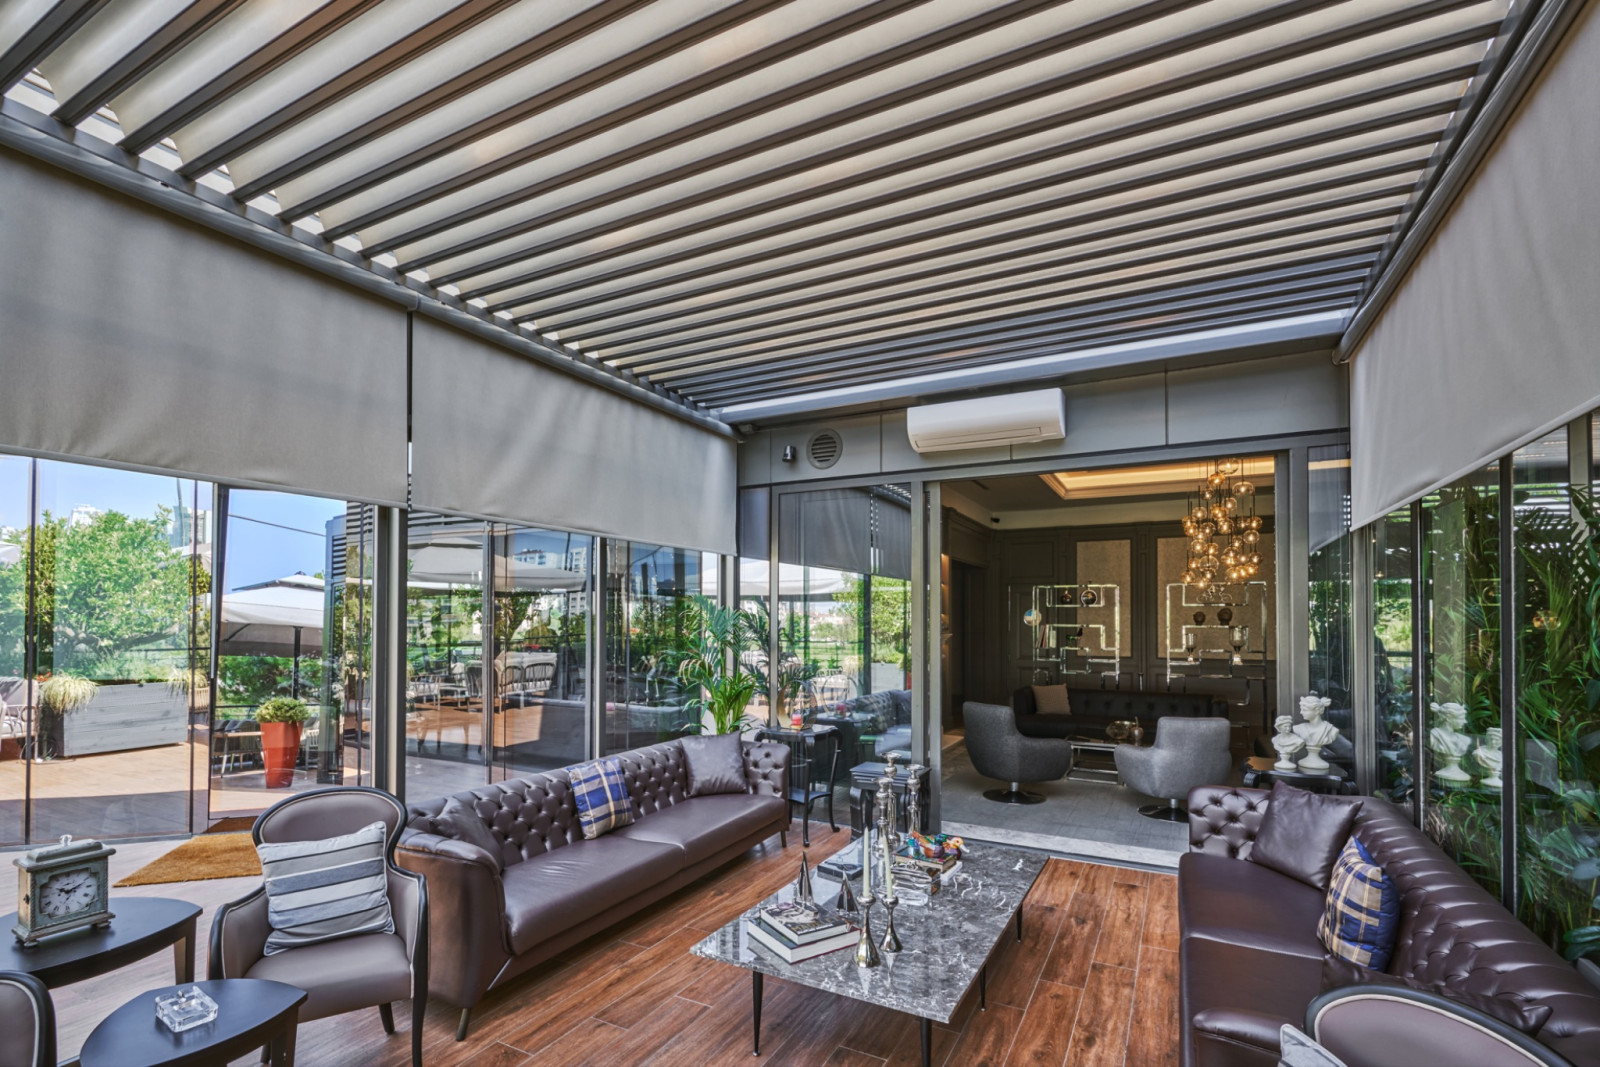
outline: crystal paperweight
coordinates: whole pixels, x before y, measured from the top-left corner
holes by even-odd
[[[171,1032],[178,1033],[215,1020],[218,1014],[218,1004],[196,986],[185,986],[155,998],[156,1016]]]

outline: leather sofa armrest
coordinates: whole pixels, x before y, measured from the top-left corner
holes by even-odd
[[[1488,1014],[1437,992],[1385,984],[1341,987],[1318,995],[1307,1006],[1305,1030],[1316,1042],[1347,1063],[1498,1063],[1572,1067],[1572,1062],[1549,1047]]]
[[[1208,1008],[1195,1014],[1192,1021],[1193,1028],[1199,1032],[1271,1051],[1279,1049],[1281,1027],[1286,1020],[1269,1013],[1243,1008]]]
[[[1190,851],[1246,859],[1267,809],[1268,791],[1263,790],[1204,785],[1191,790],[1188,796]]]
[[[243,977],[250,968],[262,959],[265,942],[270,931],[267,896],[263,885],[244,898],[223,905],[218,909],[211,928],[207,978],[217,980]]]
[[[449,945],[449,951],[430,954],[426,972],[430,991],[456,1007],[465,1007],[476,1003],[487,983],[482,974],[498,971],[500,960],[514,956],[508,940],[504,886],[499,868],[486,852],[472,845],[439,835],[407,832],[396,848],[395,861],[400,869],[425,878],[426,945]]]
[[[787,797],[789,750],[786,745],[769,742],[745,742],[742,747],[746,780],[753,794]]]

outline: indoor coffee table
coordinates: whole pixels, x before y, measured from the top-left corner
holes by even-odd
[[[692,947],[692,954],[744,968],[752,972],[753,1050],[759,1055],[763,979],[771,976],[909,1014],[919,1019],[922,1064],[930,1064],[932,1022],[949,1023],[975,983],[984,1008],[986,963],[1014,923],[1017,940],[1022,936],[1022,901],[1046,863],[1045,855],[992,845],[971,845],[963,857],[961,871],[925,905],[900,904],[894,918],[903,951],[884,954],[878,967],[858,968],[853,950],[848,948],[792,964],[750,943],[744,921],[758,906],[793,899],[792,883]],[[816,900],[830,904],[838,890],[838,882],[822,874],[813,874]],[[880,940],[886,927],[885,911],[879,903],[872,908],[872,930]]]
[[[178,1033],[171,1032],[156,1018],[155,997],[174,991],[177,985],[141,993],[108,1015],[86,1038],[79,1056],[80,1067],[192,1067],[225,1063],[264,1046],[274,1067],[293,1067],[299,1009],[309,994],[297,987],[273,981],[249,979],[228,979],[194,983],[218,1004],[217,1019]]]

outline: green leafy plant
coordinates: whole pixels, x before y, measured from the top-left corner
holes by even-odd
[[[735,732],[754,720],[748,708],[758,688],[758,679],[741,666],[738,654],[747,647],[760,621],[751,613],[718,604],[706,597],[699,596],[687,599],[681,606],[684,648],[662,653],[663,659],[670,663],[689,696],[685,708],[710,719],[701,726],[702,732],[717,734]],[[685,725],[692,729],[694,722]]]
[[[40,756],[47,759],[56,757],[61,750],[64,721],[67,714],[90,703],[98,690],[98,683],[83,676],[66,673],[50,675],[41,682],[38,697]]]
[[[307,706],[301,701],[287,697],[275,697],[264,702],[258,707],[255,718],[258,723],[304,723],[311,716]]]

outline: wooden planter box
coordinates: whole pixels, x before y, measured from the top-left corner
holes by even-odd
[[[182,743],[187,740],[189,716],[187,697],[182,694],[176,694],[163,682],[102,683],[90,703],[67,714],[63,723],[59,755],[67,758]]]

